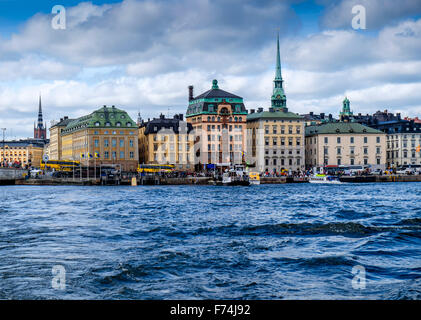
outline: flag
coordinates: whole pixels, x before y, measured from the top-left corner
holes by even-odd
[[[421,150],[421,145],[420,145],[416,148],[416,152],[420,152]]]
[[[100,154],[97,152],[95,152],[95,158],[100,158]]]
[[[85,158],[85,154],[84,153],[80,153],[80,158],[83,159]]]
[[[88,155],[89,159],[92,159],[93,157],[93,156],[90,152]]]

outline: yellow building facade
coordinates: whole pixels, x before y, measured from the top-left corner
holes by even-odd
[[[83,166],[94,166],[109,165],[120,166],[122,171],[133,172],[137,170],[139,157],[138,152],[138,129],[136,124],[125,111],[112,107],[105,106],[91,114],[68,122],[65,127],[54,128],[53,148],[51,146],[51,156],[57,156],[61,160],[71,160],[80,161]]]
[[[24,167],[34,167],[39,168],[43,156],[44,148],[44,143],[36,140],[21,140],[17,141],[12,141],[0,142],[0,163],[6,162],[8,165],[12,163],[18,163]]]

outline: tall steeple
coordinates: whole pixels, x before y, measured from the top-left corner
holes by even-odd
[[[42,110],[41,94],[39,97],[39,103],[38,118],[37,125],[34,129],[34,138],[37,139],[43,139],[43,140],[47,139],[46,130],[46,124],[44,127]]]
[[[41,99],[41,94],[39,97],[39,105],[38,118],[38,122],[37,127],[42,129],[44,125],[43,124],[42,106]]]
[[[271,102],[272,108],[273,108],[277,111],[280,111],[287,112],[288,110],[286,106],[286,96],[284,92],[282,75],[281,70],[280,48],[279,41],[279,34],[278,32],[277,39],[277,48],[276,65],[276,69],[274,82],[273,93],[271,98]]]

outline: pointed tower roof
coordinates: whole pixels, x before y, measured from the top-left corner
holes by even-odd
[[[279,32],[277,35],[277,46],[276,67],[275,78],[273,82],[274,82],[273,93],[271,98],[271,102],[272,108],[275,108],[275,110],[280,111],[287,112],[288,110],[286,106],[286,97],[283,86],[283,81],[281,71],[280,49],[279,42]]]
[[[281,66],[280,53],[279,36],[279,32],[277,35],[277,52],[276,63],[276,67],[275,80],[282,80]]]
[[[37,124],[38,128],[42,128],[44,127],[43,122],[42,108],[41,95],[39,95],[39,107],[38,118],[38,122]]]

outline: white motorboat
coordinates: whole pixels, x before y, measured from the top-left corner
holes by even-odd
[[[332,184],[339,184],[343,183],[339,180],[339,177],[330,175],[321,174],[317,174],[312,176],[311,176],[309,180],[310,183]]]

